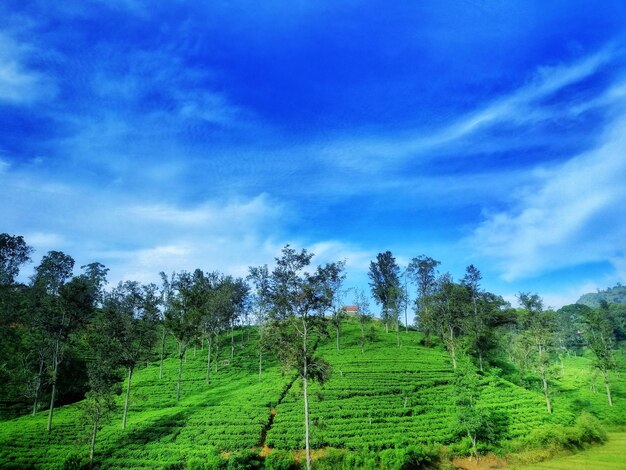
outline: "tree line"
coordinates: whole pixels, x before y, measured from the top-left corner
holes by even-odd
[[[81,273],[75,276],[73,257],[59,251],[50,251],[41,259],[28,283],[16,282],[21,267],[30,261],[33,251],[22,237],[4,233],[0,235],[0,390],[6,401],[29,402],[32,414],[47,409],[47,432],[52,429],[55,406],[81,399],[83,415],[91,427],[90,456],[92,460],[98,431],[115,407],[116,396],[123,393],[122,430],[126,427],[134,371],[142,364],[159,362],[159,379],[163,378],[166,338],[174,338],[178,363],[176,401],[181,399],[185,356],[190,348],[206,349],[206,384],[210,386],[212,373],[218,372],[220,361],[235,359],[234,328],[253,324],[258,352],[258,376],[262,380],[264,355],[278,358],[286,370],[295,371],[303,389],[306,466],[310,467],[308,384],[312,381],[323,383],[330,377],[331,365],[317,353],[317,343],[334,331],[338,351],[348,291],[343,290],[344,262],[312,266],[313,253],[285,246],[271,269],[267,265],[250,267],[247,278],[238,278],[215,271],[160,273],[161,285],[125,281],[107,289],[108,268],[97,262],[80,267]],[[615,367],[614,351],[617,339],[624,339],[624,311],[605,302],[595,309],[579,305],[567,306],[556,312],[545,308],[538,294],[519,293],[519,309],[481,287],[481,272],[471,264],[459,281],[437,270],[441,262],[424,255],[416,257],[402,270],[390,251],[379,253],[370,265],[369,275],[372,299],[380,306],[380,320],[388,333],[395,332],[397,347],[402,347],[401,320],[404,316],[404,333],[413,327],[423,332],[425,348],[441,343],[466,387],[459,402],[469,410],[476,410],[465,363],[468,357],[478,372],[500,366],[503,357],[514,364],[519,384],[529,387],[538,384],[545,397],[547,413],[552,411],[550,386],[562,357],[587,347],[594,353],[596,370],[604,382],[608,405],[612,405],[610,373]],[[353,288],[351,301],[357,308],[361,353],[365,354],[368,343],[377,339],[366,292]],[[480,419],[470,413],[468,436],[475,442]],[[119,389],[123,375],[126,379],[126,391]],[[412,326],[409,321],[409,310],[416,320]]]

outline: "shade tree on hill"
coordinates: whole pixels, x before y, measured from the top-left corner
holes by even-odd
[[[609,373],[616,368],[616,363],[613,351],[615,347],[615,341],[613,327],[610,320],[609,309],[609,305],[605,300],[601,300],[598,308],[586,310],[583,318],[584,326],[584,334],[587,345],[594,355],[594,366],[602,376],[604,383],[609,406],[613,406],[609,376]]]
[[[73,258],[59,251],[50,251],[35,269],[35,274],[33,278],[32,289],[35,301],[35,309],[41,331],[49,376],[49,380],[52,386],[47,427],[49,433],[52,428],[52,422],[58,383],[59,367],[69,346],[70,334],[78,328],[80,318],[82,313],[80,308],[67,308],[81,287],[76,284],[64,290],[67,281],[71,278],[74,265]]]
[[[124,344],[123,336],[127,331],[131,334],[128,323],[134,314],[133,310],[140,304],[138,286],[134,283],[121,284],[109,295],[105,296],[103,308],[99,309],[90,322],[86,335],[87,350],[89,359],[87,363],[88,389],[84,399],[80,404],[81,416],[89,432],[89,457],[90,467],[93,466],[97,436],[106,421],[117,408],[115,397],[120,391],[121,370],[128,367],[129,359],[128,344]],[[125,424],[128,401],[128,393],[130,389],[130,375],[123,418]]]
[[[457,358],[459,354],[467,318],[468,314],[469,294],[468,290],[463,286],[454,282],[450,273],[445,273],[437,278],[437,283],[435,292],[431,297],[430,303],[433,315],[432,326],[435,332],[444,344],[451,358],[453,368],[457,369]]]
[[[285,368],[290,369],[295,368],[302,383],[303,390],[306,463],[308,470],[311,468],[309,406],[308,384],[310,380],[324,383],[330,376],[330,365],[326,360],[315,354],[315,347],[320,337],[327,334],[327,311],[332,308],[334,299],[343,279],[343,263],[337,262],[319,266],[312,272],[308,271],[313,254],[304,249],[299,252],[287,245],[283,248],[281,257],[275,259],[276,265],[269,276],[265,302],[270,306],[268,325],[268,343]]]
[[[127,417],[133,373],[137,365],[149,359],[157,339],[158,310],[160,301],[157,286],[153,284],[142,286],[136,281],[121,282],[109,293],[105,295],[103,307],[109,326],[110,341],[114,342],[118,355],[117,362],[127,370],[127,385],[122,420],[122,429],[126,428]]]
[[[163,272],[161,274],[165,296],[164,301],[164,321],[167,328],[173,335],[177,343],[178,371],[176,393],[176,401],[180,400],[183,365],[185,354],[192,340],[196,337],[200,322],[200,311],[198,307],[198,292],[196,280],[200,276],[197,272],[193,275],[185,270],[178,273],[172,273],[169,279]]]
[[[34,249],[27,244],[23,236],[11,235],[7,233],[0,233],[0,287],[6,287],[11,286],[14,282],[19,273],[20,267],[30,261],[30,256]]]
[[[544,310],[543,301],[539,295],[521,292],[517,297],[522,309],[518,318],[521,328],[518,344],[525,350],[528,363],[537,375],[540,381],[543,394],[545,399],[547,412],[552,414],[552,405],[550,394],[549,380],[553,374],[552,369],[555,351],[555,338],[554,334],[556,325],[554,312],[550,310]]]
[[[370,323],[372,319],[368,298],[366,294],[362,289],[356,288],[354,291],[353,303],[357,308],[360,333],[359,342],[362,354],[364,353],[366,344],[369,341],[373,341],[375,333],[373,329],[366,333],[366,328]]]
[[[416,323],[425,335],[425,346],[430,347],[430,333],[432,328],[433,318],[433,310],[431,306],[431,301],[436,289],[437,284],[436,280],[438,275],[437,268],[440,262],[424,255],[412,259],[407,268],[408,274],[416,286],[415,310],[416,316]]]
[[[375,261],[371,261],[368,276],[370,280],[369,284],[372,292],[372,296],[377,304],[381,306],[381,319],[385,327],[387,333],[389,330],[389,325],[393,324],[397,325],[402,292],[399,279],[400,269],[395,259],[390,250],[377,254]]]
[[[271,306],[269,297],[270,291],[270,283],[269,270],[267,264],[259,267],[250,267],[247,279],[252,283],[253,287],[251,298],[251,307],[255,322],[258,335],[257,341],[258,357],[258,365],[259,381],[261,381],[263,368],[263,354],[267,349],[266,333],[267,323],[269,319],[269,314]]]

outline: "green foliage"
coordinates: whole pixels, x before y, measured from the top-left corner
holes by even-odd
[[[600,290],[595,293],[588,293],[581,296],[576,303],[586,305],[593,308],[599,307],[602,300],[611,303],[626,304],[626,286],[618,284],[612,288],[608,288],[605,290]]]
[[[234,453],[230,455],[227,466],[227,470],[235,470],[258,469],[262,468],[262,459],[257,453],[247,450],[242,451]]]
[[[295,462],[293,452],[289,451],[278,450],[276,449],[271,452],[270,454],[265,457],[264,468],[267,470],[296,470],[301,467]]]

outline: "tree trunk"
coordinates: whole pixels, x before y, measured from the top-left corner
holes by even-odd
[[[206,339],[208,340],[207,341],[207,342],[208,349],[207,360],[206,383],[209,384],[210,382],[210,378],[211,358],[212,342],[210,338],[210,337]]]
[[[396,333],[397,347],[399,348],[401,347],[399,331],[399,321],[400,320],[396,319]]]
[[[180,397],[180,392],[182,376],[183,361],[184,357],[184,352],[182,348],[182,345],[179,344],[179,360],[178,377],[177,386],[176,397],[176,401],[179,401]]]
[[[407,308],[405,304],[405,333],[408,333],[408,323]]]
[[[90,442],[89,463],[89,468],[92,468],[93,466],[94,455],[97,432],[99,420],[99,408],[96,412],[97,414],[95,418],[94,419],[94,424],[92,430],[91,438]]]
[[[128,381],[125,399],[125,403],[123,413],[122,425],[122,429],[125,430],[126,426],[127,416],[129,404],[129,399],[130,395],[131,385],[133,371],[133,367],[132,366],[128,368]]]
[[[53,383],[51,395],[51,399],[48,418],[47,425],[47,431],[50,432],[52,428],[52,421],[54,405],[55,398],[56,392],[56,381],[53,382]]]
[[[216,374],[218,370],[219,349],[219,341],[217,336],[216,334],[215,341],[215,364],[214,362],[215,368],[214,370]]]
[[[36,414],[38,406],[38,400],[41,387],[43,373],[44,365],[44,358],[40,357],[39,371],[36,380],[35,392],[33,408],[33,413],[32,411],[33,416]]]
[[[457,366],[456,355],[455,344],[454,331],[451,326],[450,328],[449,326],[450,338],[449,342],[450,346],[450,352],[454,369],[456,370]]]
[[[609,406],[613,406],[611,393],[610,386],[608,378],[608,372],[606,371],[603,373],[605,386]]]
[[[365,337],[364,329],[364,325],[361,321],[360,323],[361,337],[361,352],[363,355],[364,351]]]
[[[263,350],[259,349],[259,382],[261,381],[262,373],[262,351]]]
[[[479,368],[481,372],[484,372],[483,365],[483,359],[482,352],[479,348],[478,352],[479,360]]]
[[[552,413],[552,408],[548,393],[548,386],[547,381],[545,376],[545,372],[542,368],[541,373],[541,374],[543,385],[543,389],[546,402],[547,411],[548,413]]]
[[[235,359],[234,358],[234,323],[231,323],[231,360]]]
[[[309,423],[308,394],[308,382],[307,378],[308,374],[308,369],[307,346],[308,335],[306,322],[303,321],[303,355],[304,359],[303,370],[303,389],[304,403],[305,425],[305,442],[306,458],[307,470],[311,470],[310,438]]]
[[[161,340],[160,357],[159,380],[160,379],[161,380],[163,376],[163,366],[164,354],[164,350],[166,331],[165,327],[163,324],[162,336]]]
[[[60,341],[57,337],[55,349],[55,353],[53,357],[54,363],[53,379],[51,397],[47,427],[47,432],[50,432],[52,428],[52,422],[54,406],[56,391],[58,370],[59,360],[59,355]]]
[[[468,437],[469,437],[472,444],[472,452],[478,462],[477,445],[477,439],[476,434],[472,434],[469,430],[468,432]]]
[[[340,348],[340,327],[338,324],[336,327],[336,343],[337,349],[339,352]]]
[[[304,402],[305,424],[305,442],[306,456],[307,470],[311,470],[311,456],[310,451],[309,428],[309,419],[308,400],[307,377],[306,379],[307,369],[307,359],[305,356],[304,361],[304,367],[303,388]]]

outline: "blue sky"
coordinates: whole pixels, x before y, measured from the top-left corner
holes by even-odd
[[[201,268],[245,276],[248,266],[269,263],[286,243],[312,250],[319,261],[347,260],[347,286],[367,287],[367,266],[379,251],[392,250],[402,265],[421,253],[434,257],[457,278],[471,262],[483,272],[483,287],[512,300],[518,291],[536,291],[554,308],[575,301],[579,295],[626,279],[626,3],[619,1],[431,1],[427,2],[337,1],[200,2],[119,0],[50,2],[9,0],[0,3],[0,231],[23,235],[36,250],[30,270],[49,249],[61,250],[75,257],[78,266],[97,260],[109,266],[111,283],[126,279],[157,281],[159,271]]]

